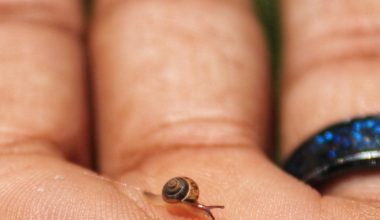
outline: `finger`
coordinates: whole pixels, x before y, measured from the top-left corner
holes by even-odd
[[[318,1],[309,2],[299,1],[285,1],[284,6],[285,46],[285,67],[282,114],[283,118],[283,146],[284,157],[288,156],[299,144],[309,136],[328,125],[357,116],[372,114],[380,111],[379,97],[380,75],[380,57],[378,52],[380,47],[378,15],[380,11],[380,2],[374,1],[359,2],[355,1],[336,1],[332,2]],[[337,182],[327,189],[326,193],[364,200],[378,201],[380,193],[380,188],[376,187],[380,182],[380,173],[362,173],[352,175]]]
[[[209,1],[181,2],[149,1],[121,1],[114,4],[99,2],[96,22],[93,40],[93,47],[96,76],[97,101],[100,141],[101,166],[104,173],[111,175],[119,175],[127,170],[137,169],[140,164],[152,159],[174,152],[180,156],[180,148],[190,153],[209,152],[206,148],[212,147],[216,151],[226,147],[238,148],[267,146],[268,128],[268,98],[267,61],[262,37],[247,4],[226,2],[219,4]]]
[[[280,198],[291,198],[291,193],[277,190],[268,192],[275,185],[288,188],[289,182],[281,181],[284,176],[264,155],[263,150],[268,150],[268,113],[270,109],[268,105],[268,76],[266,52],[260,30],[251,13],[249,5],[230,2],[202,1],[118,1],[113,4],[99,2],[92,38],[92,48],[97,92],[98,132],[100,139],[100,152],[101,170],[105,174],[150,191],[159,194],[164,183],[170,178],[176,176],[189,176],[198,182],[201,193],[200,202],[212,205],[226,205],[226,211],[215,210],[215,215],[220,219],[251,219],[255,216],[270,216],[274,211],[266,208],[268,193],[272,195],[274,200],[283,201],[273,205],[278,213],[285,212],[286,203],[296,204],[294,210],[310,210],[301,205],[300,198],[293,198],[287,201]]]
[[[88,163],[87,147],[86,118],[84,79],[81,39],[81,22],[80,3],[75,1],[45,1],[41,0],[32,2],[18,0],[16,1],[0,1],[0,94],[0,144],[1,148],[14,143],[21,143],[31,140],[52,143],[55,149],[63,152],[65,156],[83,164]]]
[[[87,139],[86,128],[84,86],[80,37],[80,1],[18,1],[0,1],[0,122],[0,215],[2,219],[15,220],[24,219],[132,219],[144,207],[144,203],[135,204],[133,199],[138,198],[134,189],[128,189],[129,194],[122,193],[128,186],[116,185],[64,160],[61,155],[82,163],[88,162],[86,146]],[[148,209],[144,209],[144,215],[149,215]],[[133,213],[126,209],[134,209]]]

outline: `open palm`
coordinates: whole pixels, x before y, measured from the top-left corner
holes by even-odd
[[[42,0],[30,1],[18,0],[10,1],[2,0],[0,6],[0,219],[179,219],[196,218],[207,219],[206,215],[178,206],[154,204],[142,194],[144,190],[159,194],[165,181],[175,176],[190,176],[200,185],[200,202],[211,205],[224,205],[225,209],[212,211],[217,219],[380,219],[380,174],[368,172],[356,173],[333,182],[319,192],[285,173],[272,162],[268,152],[272,152],[273,110],[269,69],[269,51],[261,29],[248,1],[184,0],[97,0],[89,30],[83,27],[81,1]],[[358,2],[354,0],[316,1],[286,0],[283,4],[284,44],[284,68],[281,112],[282,150],[284,159],[309,135],[332,122],[357,115],[380,112],[380,87],[379,24],[380,2],[368,0]],[[100,175],[90,170],[91,160],[96,162]],[[86,29],[90,40],[89,48],[82,39]]]

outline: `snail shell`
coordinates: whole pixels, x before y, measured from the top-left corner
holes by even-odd
[[[199,195],[199,190],[198,186],[195,182],[195,181],[187,177],[176,177],[171,179],[165,184],[163,188],[162,193],[163,200],[169,203],[173,203],[184,202],[193,203],[197,202]]]

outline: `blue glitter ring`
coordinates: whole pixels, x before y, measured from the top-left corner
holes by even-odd
[[[301,180],[315,187],[324,182],[325,180],[350,171],[378,167],[380,167],[380,116],[371,116],[363,118],[357,118],[333,125],[319,132],[310,138],[299,147],[289,158],[283,168],[289,173]]]

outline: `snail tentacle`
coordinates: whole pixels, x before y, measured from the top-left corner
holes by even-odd
[[[212,213],[211,210],[211,209],[218,208],[223,209],[224,207],[225,206],[217,205],[208,206],[197,202],[198,203],[193,203],[192,205],[206,212],[212,220],[215,220],[215,218]]]

